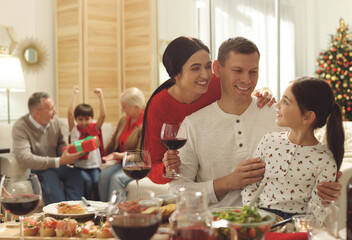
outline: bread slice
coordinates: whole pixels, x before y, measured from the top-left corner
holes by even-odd
[[[57,207],[57,213],[60,214],[84,214],[86,211],[87,210],[78,204],[70,204],[63,202],[58,204],[57,203],[56,209]]]
[[[55,232],[57,237],[72,237],[76,235],[76,230],[78,223],[75,219],[66,218],[62,220],[60,220],[58,221]]]
[[[42,221],[40,222],[39,227],[39,233],[40,237],[51,237],[56,235],[55,230],[57,224],[57,220],[51,217],[44,217]]]
[[[97,231],[97,238],[112,238],[113,236],[111,230],[110,225],[108,221],[104,221],[106,222],[102,223]]]
[[[93,221],[91,220],[87,221],[89,222],[85,222],[81,230],[81,234],[80,234],[82,238],[93,238],[97,236],[97,227],[95,226]]]
[[[38,231],[38,220],[33,217],[27,217],[23,219],[23,232],[24,236],[33,236],[37,235]]]

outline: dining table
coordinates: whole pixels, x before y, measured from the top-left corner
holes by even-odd
[[[20,226],[19,222],[15,222],[14,221],[10,222],[0,223],[0,240],[10,240],[19,239],[20,237],[20,230],[19,226]],[[150,239],[153,240],[165,240],[169,239],[168,234],[165,230],[165,228],[159,228],[158,232]],[[33,240],[51,240],[57,238],[55,237],[47,237],[33,236],[29,236],[24,238],[24,239]],[[76,240],[83,239],[80,237],[61,237],[56,239],[72,240]],[[83,238],[86,239],[93,239],[108,240],[119,239],[117,238]]]
[[[19,229],[19,222],[9,221],[11,222],[0,223],[0,240],[10,240],[19,239],[20,234]],[[308,236],[306,232],[283,233],[281,232],[270,232],[266,235],[265,240],[308,240]],[[167,225],[163,224],[159,228],[157,232],[150,240],[167,240],[171,238],[169,238],[168,229]],[[33,236],[29,237],[25,237],[25,239],[32,240],[44,240],[55,239],[55,237],[48,237]],[[68,237],[64,238],[59,238],[66,240],[77,240],[83,238],[77,237]],[[101,238],[101,240],[105,239],[106,240],[119,239],[117,238]],[[316,238],[319,240],[325,240],[328,238],[323,237],[321,238]],[[346,238],[332,238],[335,239],[342,240]],[[98,238],[84,238],[87,239],[100,239]]]

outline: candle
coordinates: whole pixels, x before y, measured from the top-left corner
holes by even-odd
[[[307,232],[309,228],[312,225],[313,221],[313,217],[310,215],[295,215],[294,217],[293,215],[293,220],[296,232]]]

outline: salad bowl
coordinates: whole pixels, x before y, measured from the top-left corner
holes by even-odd
[[[230,229],[235,230],[236,239],[241,240],[264,240],[266,235],[270,230],[271,225],[275,222],[276,216],[269,212],[253,207],[243,206],[245,207],[226,207],[213,209],[211,210],[214,220],[214,224],[215,226],[217,221],[224,220],[228,221],[228,225]],[[216,236],[216,240],[224,240],[231,239],[230,235],[231,231],[227,228],[215,228]]]

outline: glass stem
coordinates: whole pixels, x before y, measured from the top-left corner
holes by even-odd
[[[19,216],[20,224],[20,239],[23,240],[24,240],[23,225],[23,216]]]
[[[138,180],[136,180],[137,188],[137,198],[139,201],[139,185]]]
[[[176,172],[173,168],[170,173],[167,175],[172,176],[176,174]],[[170,150],[169,148],[168,150]]]

